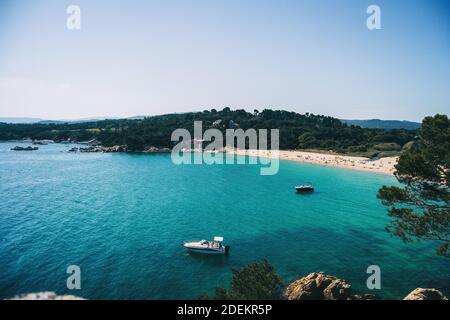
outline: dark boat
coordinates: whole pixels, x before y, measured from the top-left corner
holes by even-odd
[[[304,193],[313,192],[314,190],[314,188],[312,184],[311,183],[307,183],[305,184],[299,185],[295,187],[297,192],[300,193]]]

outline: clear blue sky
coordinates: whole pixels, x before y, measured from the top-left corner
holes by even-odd
[[[373,1],[358,0],[326,1],[248,1],[186,0],[182,1],[88,0],[57,1],[51,0],[0,0],[0,117],[37,117],[49,119],[61,119],[103,116],[119,116],[148,115],[226,107],[252,109],[274,108],[330,115],[341,118],[371,118],[421,120],[425,115],[450,112],[450,1],[443,0]],[[81,7],[82,30],[70,32],[66,27],[66,7],[74,3]],[[371,3],[381,6],[382,30],[369,31],[366,27],[366,9]]]

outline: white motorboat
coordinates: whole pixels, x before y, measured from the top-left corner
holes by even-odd
[[[216,236],[213,241],[203,240],[196,242],[185,242],[183,245],[186,249],[193,252],[211,254],[228,254],[230,247],[222,244],[223,240],[223,237]]]

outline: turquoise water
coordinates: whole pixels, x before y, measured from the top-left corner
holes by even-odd
[[[0,298],[36,291],[55,291],[61,294],[74,294],[93,299],[150,299],[195,298],[204,293],[212,293],[215,287],[228,285],[231,269],[265,257],[273,264],[286,282],[316,271],[322,271],[346,279],[358,291],[366,291],[367,265],[380,265],[382,290],[374,292],[383,298],[401,298],[417,287],[436,287],[449,294],[450,271],[448,261],[435,255],[434,244],[405,244],[396,238],[391,238],[383,229],[389,220],[384,209],[376,198],[376,192],[381,185],[396,183],[393,177],[363,172],[282,161],[276,176],[260,176],[258,165],[173,165],[169,155],[93,154],[67,154],[69,146],[57,145],[40,146],[40,151],[19,153],[8,150],[18,143],[0,143]],[[187,254],[181,246],[182,241],[209,238],[220,234],[231,247],[230,255],[225,257],[209,257]],[[82,290],[72,292],[66,288],[66,267],[73,264],[81,266]],[[297,195],[292,188],[296,183],[312,180],[318,191],[310,195]]]

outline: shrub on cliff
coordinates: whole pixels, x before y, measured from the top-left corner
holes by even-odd
[[[271,300],[278,299],[281,297],[284,286],[282,280],[273,267],[267,260],[261,260],[263,261],[252,263],[240,269],[232,269],[233,275],[229,289],[221,288],[216,288],[216,294],[215,299],[222,300]]]

